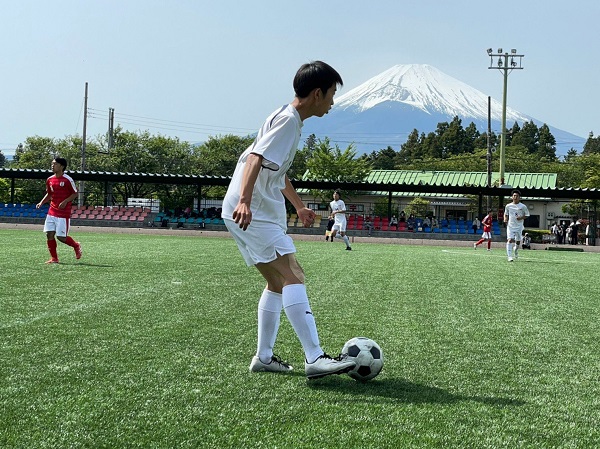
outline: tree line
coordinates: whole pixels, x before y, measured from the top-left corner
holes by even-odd
[[[439,123],[435,131],[426,134],[415,129],[398,151],[390,147],[360,156],[354,143],[342,150],[327,138],[321,140],[312,135],[307,138],[303,147],[299,149],[289,173],[290,179],[299,179],[309,173],[310,178],[333,181],[362,181],[375,169],[394,170],[487,171],[488,135],[478,131],[473,123],[464,128],[459,118],[455,117],[452,121]],[[143,132],[126,131],[119,127],[114,130],[111,149],[105,136],[99,136],[86,142],[85,169],[91,171],[183,174],[213,176],[231,176],[239,155],[253,142],[254,136],[224,135],[211,137],[204,143],[195,145],[175,138]],[[521,128],[516,122],[507,134],[505,172],[558,173],[557,187],[600,188],[600,138],[590,134],[580,155],[572,148],[561,161],[556,155],[555,140],[546,124],[539,127],[532,122],[525,122]],[[36,136],[30,137],[17,150],[13,160],[9,161],[0,153],[0,166],[27,169],[49,169],[51,160],[57,155],[67,158],[70,170],[80,170],[82,161],[82,138],[76,134],[60,139]],[[194,186],[171,186],[128,182],[111,185],[111,196],[122,203],[132,197],[158,198],[165,207],[187,204],[198,194]],[[43,182],[32,180],[18,180],[20,202],[37,202],[43,194]],[[102,205],[103,186],[99,183],[86,183],[86,203]],[[202,191],[202,197],[215,198],[224,196],[224,187],[208,187]],[[7,179],[0,179],[0,201],[7,201],[9,187]],[[492,171],[499,171],[498,152],[492,154]],[[499,137],[492,132],[489,140],[493,148],[499,146]],[[328,201],[331,192],[316,192],[312,195]]]

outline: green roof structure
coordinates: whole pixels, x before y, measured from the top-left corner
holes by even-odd
[[[365,183],[382,184],[426,185],[443,187],[487,186],[487,172],[437,171],[415,170],[373,170],[366,179]],[[505,183],[513,188],[533,188],[552,189],[556,188],[557,174],[553,173],[505,173]],[[451,198],[464,198],[464,194],[433,192],[429,193],[409,191],[395,192],[391,195],[395,197]],[[491,185],[499,186],[499,173],[492,173]],[[387,191],[371,191],[367,193],[376,196],[388,195]],[[531,200],[540,198],[527,198]]]
[[[423,184],[439,186],[487,186],[487,172],[433,171],[411,170],[373,170],[369,175],[365,181],[369,183],[414,184]],[[556,188],[557,173],[505,173],[505,183],[515,188]],[[499,173],[492,173],[491,182],[492,186],[498,185],[499,179]]]

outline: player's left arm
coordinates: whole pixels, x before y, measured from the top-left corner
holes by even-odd
[[[78,193],[76,192],[72,194],[60,203],[58,207],[61,209],[64,209],[68,203],[73,201],[76,197],[77,199]]]
[[[296,210],[299,218],[302,222],[305,227],[309,227],[313,224],[316,215],[314,211],[306,207],[295,189],[291,183],[289,177],[285,174],[285,188],[281,191],[284,195],[290,202]]]

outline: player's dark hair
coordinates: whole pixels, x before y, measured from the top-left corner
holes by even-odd
[[[343,82],[341,77],[338,72],[329,65],[321,61],[312,61],[301,66],[294,77],[293,85],[295,93],[298,98],[306,98],[314,89],[319,88],[324,94],[335,84],[343,86]]]
[[[519,195],[520,196],[521,196],[521,192],[518,190],[513,190],[511,194],[512,195],[516,194],[515,193]]]
[[[341,199],[341,191],[338,189],[337,188],[334,192],[334,194],[338,194],[340,197]]]
[[[56,157],[55,156],[54,161],[60,164],[63,168],[63,170],[66,170],[67,166],[67,160],[64,158],[60,157]]]

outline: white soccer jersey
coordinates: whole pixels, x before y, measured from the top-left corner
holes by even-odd
[[[336,201],[334,200],[330,202],[330,207],[332,211],[332,212],[341,211],[345,211],[346,207],[344,201],[340,199]],[[345,224],[346,222],[346,217],[345,213],[338,213],[334,215],[335,222],[334,225],[337,224]]]
[[[270,115],[258,133],[255,141],[240,156],[223,202],[222,213],[223,218],[233,219],[232,214],[239,201],[241,185],[246,161],[249,154],[253,153],[263,156],[262,166],[254,187],[251,203],[252,221],[275,223],[280,226],[283,230],[287,230],[287,220],[284,195],[282,191],[285,187],[285,175],[292,163],[296,153],[301,134],[303,123],[296,109],[291,105],[287,105]]]
[[[507,238],[511,239],[515,239],[520,242],[520,237],[524,228],[524,220],[517,220],[517,217],[521,216],[528,217],[530,216],[528,209],[523,203],[517,203],[517,204],[510,202],[505,207],[504,215],[508,216],[507,231]]]

